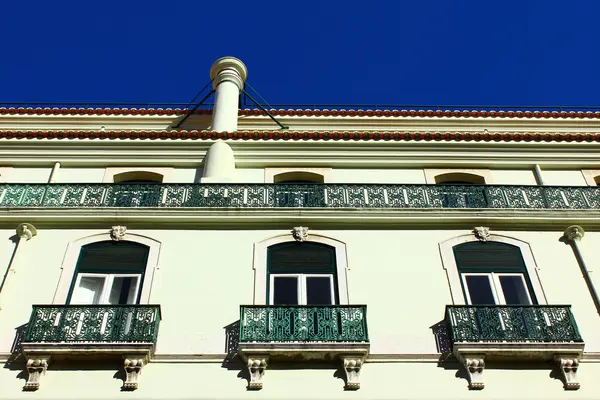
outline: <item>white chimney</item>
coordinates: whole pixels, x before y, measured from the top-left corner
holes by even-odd
[[[215,91],[215,99],[212,117],[211,130],[221,132],[232,132],[237,130],[239,100],[239,96],[244,86],[247,76],[247,69],[243,62],[236,58],[232,57],[223,57],[214,62],[210,70],[210,77],[213,82],[213,88]]]
[[[210,75],[215,91],[215,99],[212,117],[211,130],[222,132],[232,132],[237,130],[239,101],[239,96],[247,77],[247,68],[239,59],[232,57],[223,57],[214,62],[210,71]],[[203,175],[200,182],[207,183],[220,183],[231,182],[235,177],[235,160],[233,151],[227,143],[220,139],[210,147],[205,156],[204,160]]]

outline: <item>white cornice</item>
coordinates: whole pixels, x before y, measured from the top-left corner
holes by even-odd
[[[600,119],[568,118],[500,118],[482,117],[478,118],[456,117],[413,117],[409,116],[395,117],[371,116],[277,116],[276,119],[293,130],[331,131],[335,130],[358,131],[393,131],[397,130],[426,131],[457,131],[480,132],[486,129],[491,132],[513,132],[517,131],[544,132],[600,132]],[[184,116],[164,115],[8,115],[0,115],[0,130],[66,130],[71,129],[98,130],[103,126],[108,130],[141,130],[148,129],[165,130],[173,125]],[[242,116],[237,117],[239,130],[279,130],[279,126],[267,116]],[[211,118],[210,113],[190,116],[180,128],[190,130],[195,129],[200,130],[209,128]]]
[[[199,209],[185,208],[117,208],[91,209],[12,208],[0,210],[0,226],[12,227],[25,219],[36,225],[38,231],[48,228],[102,227],[111,224],[127,223],[128,228],[151,229],[160,226],[165,229],[194,229],[198,227],[208,227],[218,229],[285,229],[296,224],[310,226],[315,229],[407,229],[411,228],[426,229],[447,229],[471,227],[480,225],[493,226],[495,230],[556,230],[559,238],[562,234],[565,226],[574,225],[586,226],[587,231],[600,229],[600,210],[554,210],[508,209],[381,209],[355,208],[326,209],[316,208],[293,208],[230,209],[208,208]]]
[[[545,168],[596,168],[600,163],[600,143],[550,143],[518,142],[500,143],[478,142],[418,142],[364,141],[355,142],[339,141],[252,141],[230,140],[226,142],[233,148],[237,167],[247,168],[282,167],[395,168],[452,166],[529,168],[537,163]],[[115,140],[105,139],[83,140],[55,140],[0,139],[0,159],[3,165],[24,166],[48,166],[59,160],[63,167],[125,166],[129,165],[146,166],[195,167],[200,165],[213,140]]]

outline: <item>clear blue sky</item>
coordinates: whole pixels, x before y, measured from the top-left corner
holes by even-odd
[[[213,60],[225,55],[233,55],[243,60],[249,68],[249,82],[269,103],[416,104],[535,105],[600,105],[600,22],[600,1],[486,1],[428,1],[424,0],[356,1],[167,1],[47,1],[5,0],[0,13],[0,101],[98,101],[187,102],[209,81],[208,72]]]

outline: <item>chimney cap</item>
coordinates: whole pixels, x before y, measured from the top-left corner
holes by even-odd
[[[233,80],[241,89],[246,81],[248,73],[247,68],[242,61],[234,57],[222,57],[215,61],[211,67],[210,72],[210,77],[213,82],[213,88],[217,88],[215,87],[224,80]]]

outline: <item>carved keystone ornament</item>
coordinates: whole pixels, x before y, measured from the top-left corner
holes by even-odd
[[[291,231],[292,235],[295,240],[299,242],[303,242],[308,239],[308,229],[309,228],[300,226],[301,227],[294,227]]]
[[[473,229],[473,233],[476,239],[477,239],[482,242],[487,242],[490,238],[491,237],[490,228],[481,226],[482,227],[476,227]]]
[[[127,229],[125,226],[112,226],[110,233],[110,236],[113,241],[119,241],[124,239]]]

